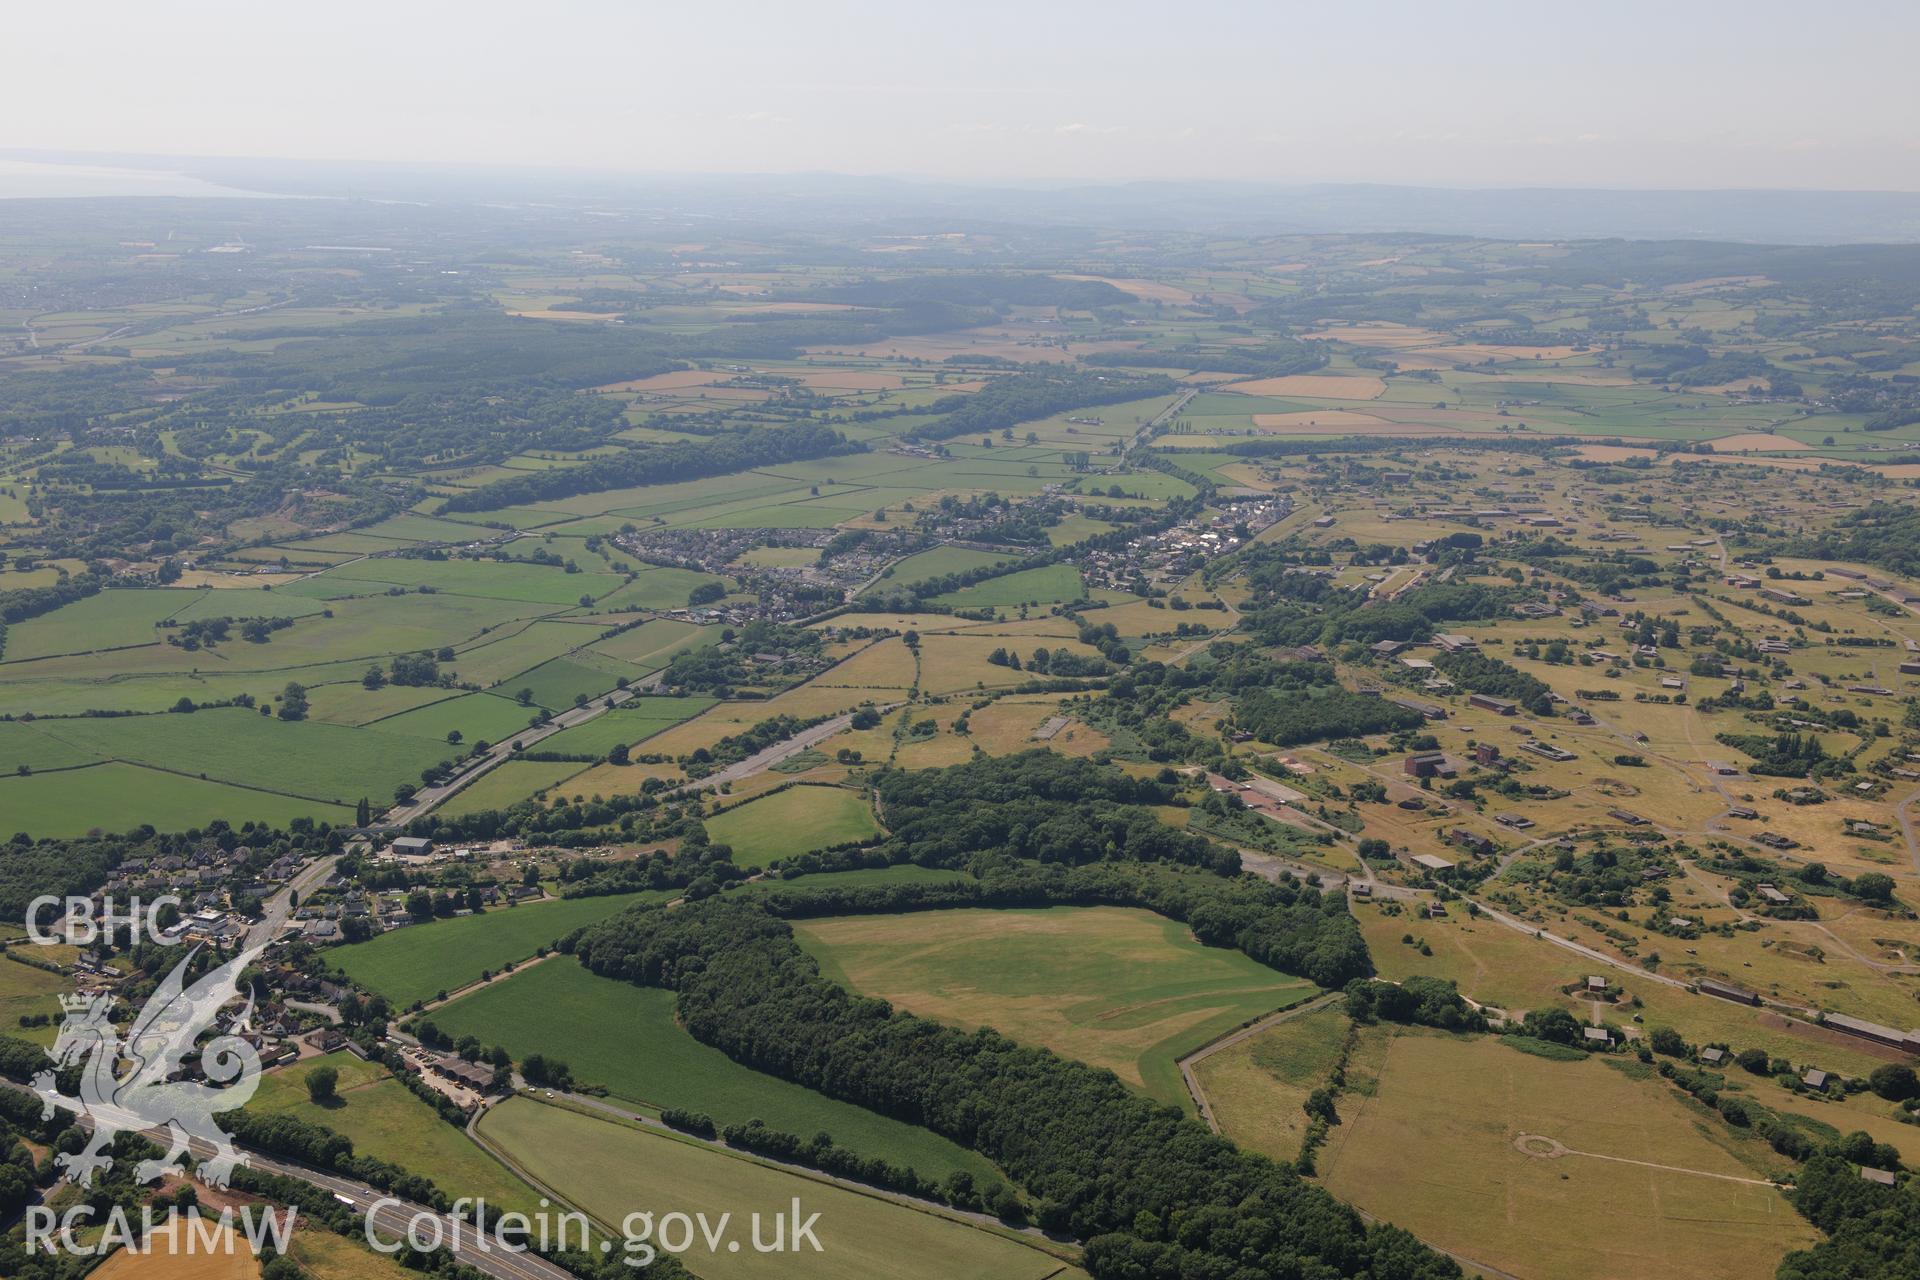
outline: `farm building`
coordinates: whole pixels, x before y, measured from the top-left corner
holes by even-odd
[[[1490,856],[1496,852],[1496,846],[1492,840],[1464,828],[1455,828],[1447,835],[1450,841],[1479,856]]]
[[[1762,1002],[1759,993],[1739,986],[1714,979],[1701,979],[1696,985],[1700,993],[1742,1004],[1757,1006]]]
[[[1843,1014],[1825,1013],[1821,1019],[1821,1025],[1843,1033],[1913,1053],[1920,1053],[1920,1030],[1904,1032]]]
[[[1515,703],[1483,694],[1476,694],[1469,695],[1468,701],[1470,705],[1478,709],[1490,711],[1503,716],[1517,715],[1518,707]]]
[[[1411,861],[1420,867],[1430,872],[1440,872],[1452,869],[1457,864],[1433,854],[1418,854],[1412,856]]]

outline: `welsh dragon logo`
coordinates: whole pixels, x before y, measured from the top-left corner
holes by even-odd
[[[186,987],[185,973],[200,948],[196,947],[163,979],[122,1040],[109,1017],[114,997],[108,992],[61,997],[65,1018],[49,1054],[56,1068],[42,1072],[33,1080],[47,1119],[58,1109],[72,1112],[91,1124],[91,1137],[83,1151],[57,1156],[58,1163],[80,1186],[90,1186],[94,1172],[111,1167],[110,1144],[122,1131],[164,1136],[169,1148],[160,1159],[142,1161],[134,1172],[138,1183],[155,1181],[190,1155],[204,1159],[198,1174],[209,1186],[226,1187],[235,1165],[245,1161],[213,1119],[214,1114],[241,1108],[255,1093],[262,1068],[257,1050],[238,1034],[248,1029],[253,1009],[252,993],[228,1030],[200,1047],[200,1072],[217,1085],[177,1078],[200,1036],[213,1028],[219,1011],[239,996],[238,977],[264,948],[246,950]],[[81,1064],[79,1097],[59,1093],[55,1070]]]

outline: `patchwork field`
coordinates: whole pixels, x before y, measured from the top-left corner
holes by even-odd
[[[757,869],[771,860],[869,838],[879,831],[866,797],[843,788],[801,785],[738,806],[707,820],[707,831],[714,842],[731,846],[736,864]]]
[[[325,956],[358,984],[387,998],[399,1009],[481,979],[483,973],[531,958],[540,948],[586,924],[598,921],[636,903],[659,901],[674,895],[662,891],[636,894],[540,901],[509,907],[497,907],[480,914],[409,926],[328,951]]]
[[[1079,1273],[1052,1256],[1008,1237],[804,1178],[664,1135],[516,1098],[488,1112],[480,1131],[541,1180],[600,1221],[618,1223],[637,1205],[648,1205],[657,1217],[670,1212],[732,1214],[735,1232],[746,1232],[745,1219],[758,1212],[768,1225],[798,1197],[807,1213],[820,1213],[816,1231],[822,1251],[785,1255],[780,1272],[806,1280],[1075,1280]],[[712,1280],[733,1280],[764,1274],[764,1261],[745,1249],[682,1254],[687,1265]]]
[[[705,1112],[723,1126],[759,1117],[772,1127],[809,1137],[824,1130],[840,1145],[867,1155],[877,1155],[940,1179],[960,1168],[984,1177],[992,1168],[981,1158],[932,1133],[742,1066],[689,1035],[675,1020],[672,992],[638,987],[590,973],[569,957],[555,957],[439,1008],[429,1016],[440,1029],[456,1037],[472,1034],[485,1044],[504,1046],[517,1060],[534,1051],[565,1060],[579,1082],[604,1086],[614,1097],[654,1109],[673,1107]]]
[[[1006,1035],[1115,1072],[1123,1081],[1170,1105],[1191,1107],[1175,1065],[1177,1058],[1227,1030],[1317,993],[1310,983],[1269,970],[1237,952],[1201,947],[1182,925],[1136,909],[1064,907],[1035,910],[955,910],[797,922],[796,935],[829,975],[858,992],[887,999],[901,1009],[964,1027],[990,1026]]]

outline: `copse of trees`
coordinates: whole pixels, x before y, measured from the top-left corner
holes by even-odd
[[[483,511],[614,489],[675,482],[861,451],[865,448],[825,425],[797,424],[788,427],[720,433],[695,442],[673,442],[639,447],[573,467],[556,468],[487,484],[448,499],[445,511]]]
[[[906,772],[889,769],[874,781],[892,835],[878,849],[886,861],[959,868],[984,851],[1046,863],[1080,865],[1105,860],[1171,863],[1230,873],[1240,870],[1237,853],[1161,823],[1147,806],[1165,804],[1173,790],[1159,781],[1131,777],[1115,768],[1036,749],[1009,756],[981,758],[945,769]]]
[[[938,440],[988,433],[1069,410],[1173,394],[1182,388],[1168,377],[1126,378],[1068,371],[1025,372],[996,380],[975,392],[943,397],[925,411],[939,416],[909,432],[911,439]]]
[[[1235,724],[1261,741],[1284,747],[1335,737],[1360,736],[1415,728],[1425,722],[1421,714],[1386,699],[1355,694],[1337,687],[1330,687],[1308,696],[1257,691],[1243,695],[1234,710]]]

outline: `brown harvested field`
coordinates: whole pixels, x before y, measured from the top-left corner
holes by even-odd
[[[804,385],[813,389],[861,390],[897,390],[905,385],[903,375],[875,370],[822,369],[818,370],[782,370],[766,371],[777,375],[795,377]],[[954,388],[941,387],[943,393]]]
[[[1058,278],[1070,280],[1106,283],[1145,301],[1156,301],[1177,305],[1188,305],[1194,301],[1194,295],[1190,291],[1174,286],[1148,280],[1084,275],[1066,275]]]
[[[707,386],[733,376],[724,372],[704,370],[677,370],[641,379],[622,381],[593,388],[605,392],[660,392]]]
[[[1067,756],[1087,756],[1110,745],[1110,739],[1103,733],[1077,720],[1068,718],[1067,723],[1042,740],[1033,736],[1060,714],[1057,697],[1034,699],[1004,699],[969,714],[969,739],[984,751],[996,755],[1010,754],[1041,746]]]
[[[1432,330],[1388,322],[1370,322],[1349,326],[1338,326],[1303,335],[1305,340],[1332,340],[1359,346],[1381,348],[1417,347],[1445,342],[1448,336]]]
[[[1796,451],[1811,448],[1806,442],[1774,433],[1748,432],[1713,439],[1709,443],[1716,452],[1771,450]]]
[[[1201,1060],[1193,1067],[1220,1130],[1238,1144],[1285,1163],[1297,1158],[1309,1123],[1302,1105],[1314,1089],[1326,1085],[1352,1024],[1338,1001],[1330,1007],[1285,1020]]]
[[[1354,375],[1296,374],[1281,377],[1250,380],[1228,384],[1224,390],[1252,396],[1267,396],[1359,400],[1374,400],[1385,392],[1385,380],[1373,375]]]
[[[917,664],[914,655],[900,638],[894,637],[872,643],[857,653],[818,677],[815,683],[822,686],[873,689],[884,691],[904,689],[913,685],[917,677]]]
[[[1417,349],[1413,354],[1439,360],[1474,363],[1489,360],[1500,362],[1519,360],[1563,360],[1582,354],[1569,345],[1542,346],[1538,347],[1464,343]]]
[[[1354,1087],[1339,1099],[1340,1117],[1319,1160],[1322,1181],[1335,1195],[1447,1248],[1514,1275],[1587,1280],[1633,1275],[1638,1280],[1725,1280],[1771,1274],[1782,1254],[1811,1244],[1820,1236],[1765,1179],[1789,1167],[1764,1144],[1709,1117],[1637,1062],[1548,1060],[1512,1049],[1494,1038],[1371,1030],[1348,1072]],[[1530,1147],[1558,1155],[1529,1154],[1518,1145],[1523,1135],[1544,1139]]]
[[[861,346],[834,348],[824,346],[804,348],[811,355],[841,354],[877,358],[941,360],[957,357],[962,359],[999,358],[1022,362],[1066,363],[1088,350],[1125,347],[1130,344],[1088,344],[1071,353],[1056,346],[1031,345],[1013,337],[1003,336],[1003,329],[958,331],[949,333],[887,338]]]
[[[205,1225],[205,1232],[178,1222],[156,1229],[137,1254],[121,1249],[90,1274],[100,1280],[257,1280],[262,1268],[245,1240],[232,1231],[219,1231],[211,1218]]]
[[[1349,430],[1361,430],[1391,426],[1387,420],[1371,413],[1351,410],[1329,409],[1282,413],[1265,413],[1251,415],[1255,426],[1265,430],[1298,430],[1302,428]]]
[[[1629,374],[1593,368],[1578,367],[1522,371],[1517,373],[1505,374],[1489,371],[1482,376],[1494,383],[1508,382],[1525,384],[1548,383],[1611,387],[1632,386],[1634,381]],[[1415,367],[1402,362],[1402,369]]]
[[[801,314],[854,311],[866,309],[855,304],[842,303],[788,301],[755,301],[728,304],[718,309],[733,314]]]
[[[1336,411],[1310,411],[1287,414],[1253,414],[1254,425],[1262,431],[1285,435],[1344,434],[1402,436],[1473,437],[1486,434],[1457,427],[1439,426],[1417,422],[1396,422],[1372,415]]]
[[[600,313],[566,310],[542,310],[509,310],[505,314],[518,318],[580,322],[606,322],[616,319],[620,313]]]

